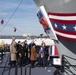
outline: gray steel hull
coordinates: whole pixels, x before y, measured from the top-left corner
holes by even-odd
[[[44,5],[46,12],[55,12],[59,13],[57,12],[62,13],[69,13],[67,12],[71,13],[75,13],[76,11],[76,3],[75,5],[76,1],[76,0],[34,0],[36,4],[38,7],[42,5]],[[76,42],[68,40],[62,39],[63,38],[58,38],[58,42],[56,41],[54,41],[58,49],[59,54],[62,59],[62,55],[66,55],[75,59],[76,59]],[[72,65],[76,65],[76,60],[71,59],[67,57],[66,57],[70,64]],[[73,68],[71,68],[74,74],[75,73],[76,75],[76,71],[73,70]]]
[[[36,4],[38,7],[42,5],[44,5],[45,8],[48,13],[48,11],[51,12],[60,12],[58,13],[63,12],[61,13],[65,12],[67,13],[70,12],[70,13],[74,12],[72,13],[76,12],[76,0],[34,0]]]

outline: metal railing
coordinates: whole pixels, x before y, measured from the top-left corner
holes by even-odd
[[[62,64],[63,62],[62,67],[64,69],[63,72],[68,75],[76,75],[76,65],[70,63],[68,59],[66,58],[72,59],[70,60],[76,61],[76,59],[68,56],[66,55],[62,55]]]
[[[32,75],[32,70],[30,65],[22,66],[21,67],[18,65],[14,67],[15,66],[11,66],[7,65],[7,64],[10,54],[7,56],[7,59],[4,65],[2,66],[0,66],[0,75],[23,75],[27,75],[27,69],[29,69],[28,72],[29,70],[28,74],[29,73],[28,75]],[[58,72],[66,73],[66,75],[70,75],[71,74],[72,75],[76,75],[74,72],[73,74],[73,71],[69,68],[72,68],[75,72],[76,70],[76,65],[72,65],[67,59],[68,57],[69,58],[76,61],[76,59],[70,57],[65,55],[63,55],[62,58],[63,59],[62,62],[63,62],[62,66],[47,66],[50,67],[56,67],[56,69],[54,73],[54,75],[56,75],[55,72],[57,73]],[[36,66],[34,67],[38,67],[40,66]],[[61,73],[60,75],[62,75]],[[70,74],[69,73],[70,71]],[[7,73],[8,74],[6,74],[6,73]],[[64,75],[65,75],[65,74],[64,73]],[[67,57],[67,58],[66,58],[66,57]]]
[[[15,67],[11,66],[5,66],[7,67],[0,66],[0,69],[4,69],[0,71],[0,75],[22,75],[27,75],[27,68],[29,69],[29,74],[28,75],[31,75],[31,66],[22,67],[16,66]],[[8,73],[6,74],[6,71],[8,71]],[[23,74],[23,70],[24,68],[24,72]],[[14,69],[13,71],[11,70]]]
[[[0,73],[0,75],[34,75],[32,74],[32,70],[33,70],[30,65],[24,67],[15,66],[14,68],[13,66],[0,67],[0,68],[5,68],[5,70],[2,71],[2,73]],[[57,69],[53,72],[53,74],[52,75],[57,75],[56,73],[59,73],[55,71],[60,71]],[[40,66],[35,66],[36,68]],[[53,66],[48,66],[48,67],[53,67]],[[6,74],[6,71],[8,71],[8,73]],[[27,70],[28,70],[28,74],[27,74]],[[12,71],[12,69],[15,69]],[[59,75],[62,75],[62,74],[59,74]],[[23,71],[24,70],[24,71]],[[55,72],[56,72],[56,73]],[[42,73],[41,73],[42,74]],[[47,75],[48,75],[48,74]]]

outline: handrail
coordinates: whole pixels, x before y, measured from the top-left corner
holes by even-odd
[[[62,55],[65,57],[67,57],[71,59],[76,60],[75,58],[70,57],[66,55]]]
[[[9,59],[10,53],[7,58],[6,62],[4,66],[7,66],[6,65],[8,61],[8,57]],[[4,68],[2,74],[3,75],[5,70],[5,67]]]
[[[22,73],[23,69],[21,65],[21,67],[17,66],[13,67],[15,66],[0,66],[0,68],[9,68],[8,71],[8,75],[12,75],[11,74],[10,72],[12,68],[15,68],[15,75],[18,75],[18,68],[20,68],[19,71],[21,71],[20,75],[23,75],[23,71]],[[28,75],[31,75],[31,65],[28,65],[24,67],[24,71],[25,69],[24,74],[25,75],[27,75],[27,69],[29,68],[29,74]],[[5,70],[4,69],[3,75],[4,75]],[[54,67],[52,66],[47,66],[50,67]],[[36,66],[34,67],[38,67],[40,66]],[[2,74],[1,73],[1,75],[2,75]]]
[[[76,73],[73,73],[73,71],[70,69],[70,66],[74,71],[76,71],[76,65],[74,65],[70,63],[67,58],[71,59],[72,60],[76,61],[76,59],[71,57],[70,57],[66,55],[62,55],[62,65],[64,69],[64,71],[66,73],[70,72],[71,74],[76,75]],[[66,58],[66,57],[68,57]],[[67,72],[67,71],[69,71]]]

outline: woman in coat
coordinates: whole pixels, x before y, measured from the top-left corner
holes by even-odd
[[[31,67],[33,68],[36,60],[37,60],[36,47],[35,49],[36,45],[34,43],[31,49],[31,53],[30,57],[31,63]]]
[[[12,39],[12,44],[11,42],[10,47],[11,59],[11,66],[15,66],[16,64],[16,52],[17,54],[16,48],[16,44],[14,36]]]

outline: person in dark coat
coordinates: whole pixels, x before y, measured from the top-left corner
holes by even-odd
[[[17,46],[17,64],[21,65],[21,50],[22,44],[21,46],[21,41],[18,41]]]
[[[26,60],[28,60],[28,47],[27,40],[24,41],[25,52]]]
[[[24,66],[29,63],[28,60],[28,47],[27,40],[26,40],[23,42],[24,44],[23,48],[24,46],[24,52],[23,63]]]
[[[20,43],[22,42],[18,41],[17,46],[17,51],[16,55],[17,59],[16,62],[17,60],[17,64],[19,64],[19,51]]]
[[[24,41],[21,46],[21,43],[19,46],[19,51],[20,63],[20,64],[18,65],[23,66],[24,59],[25,53]]]

